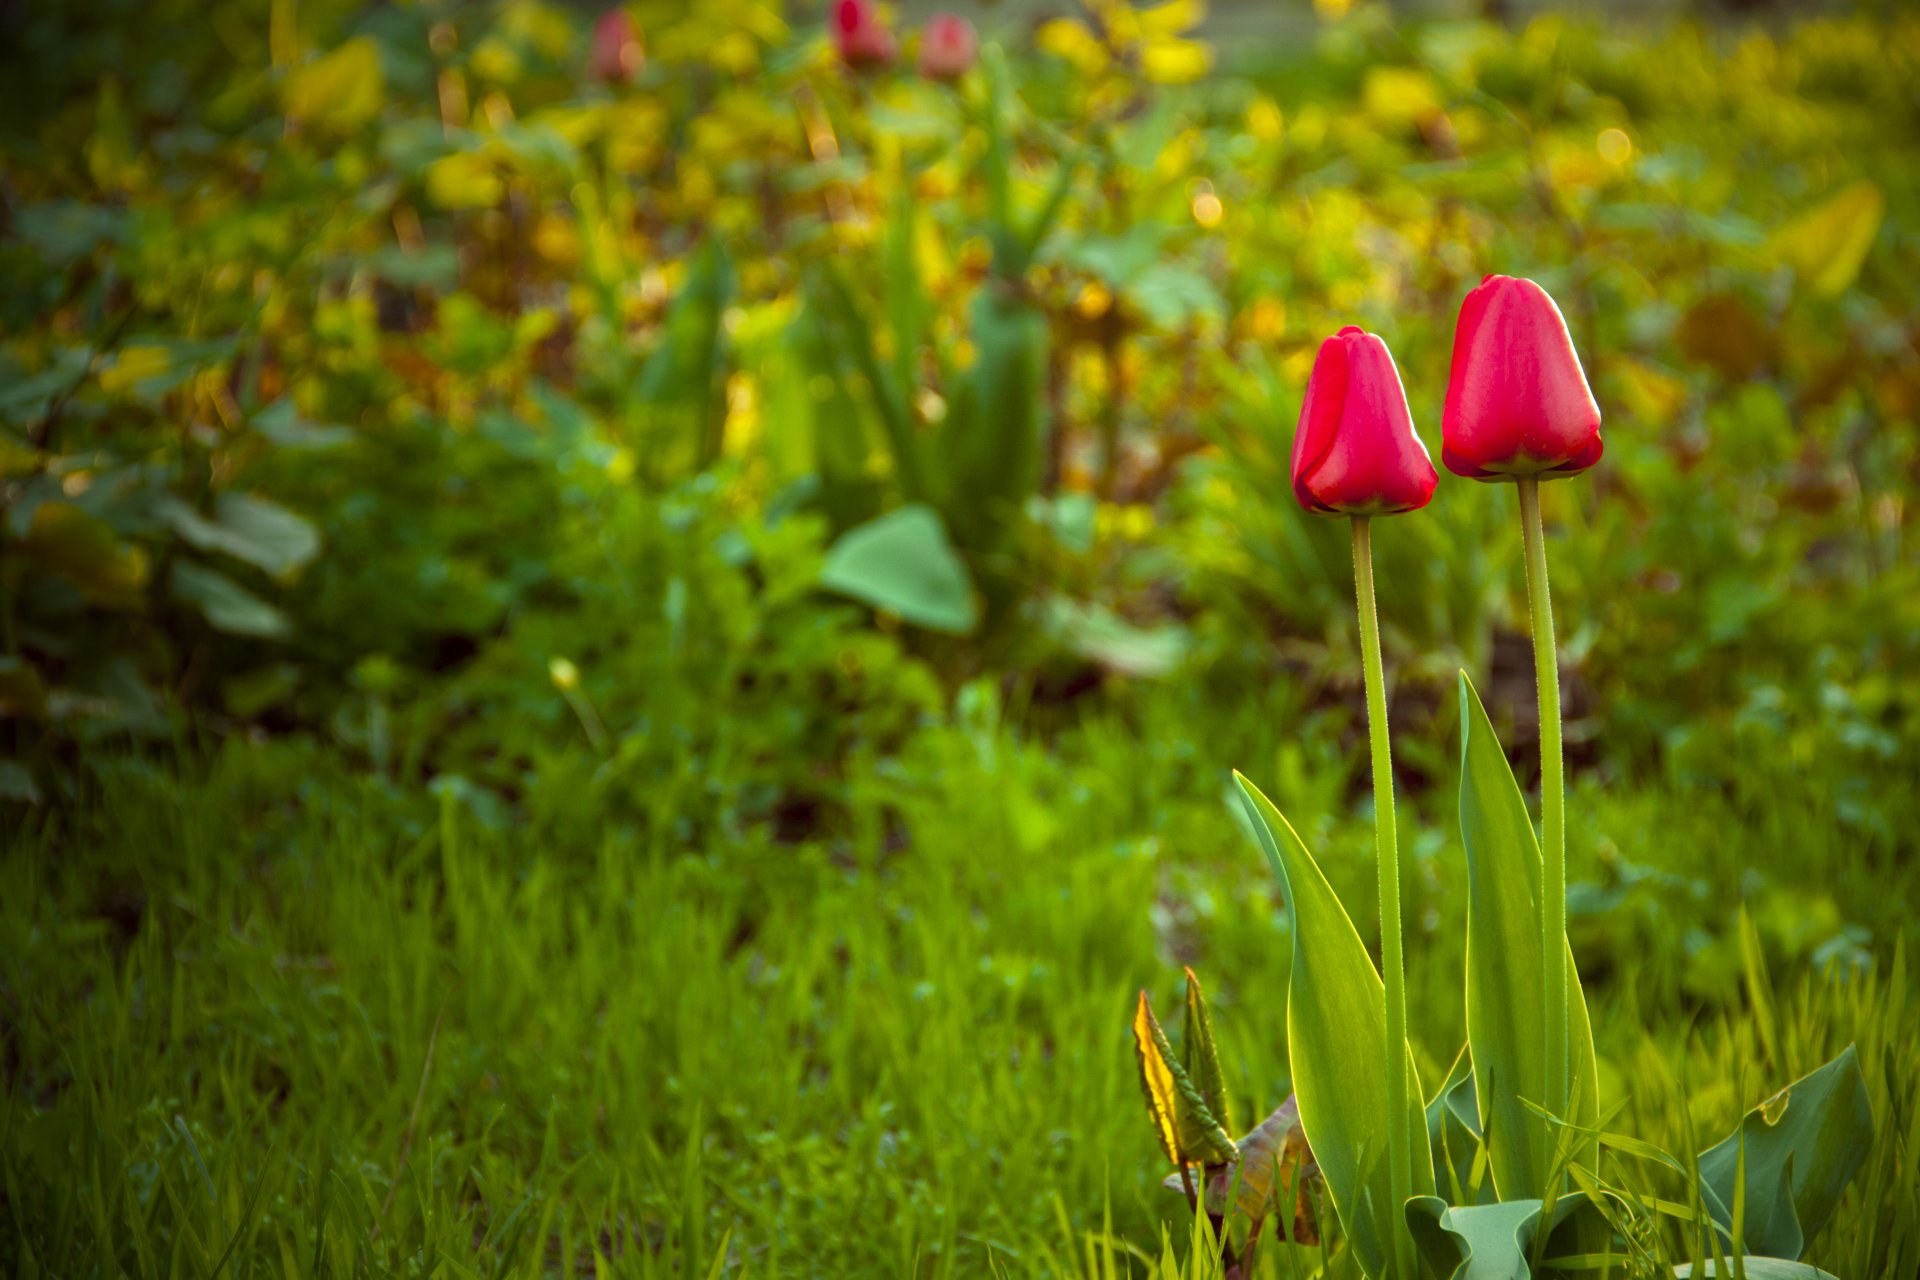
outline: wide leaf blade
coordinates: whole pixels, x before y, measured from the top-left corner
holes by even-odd
[[[1361,939],[1328,881],[1284,817],[1250,781],[1235,773],[1246,815],[1286,896],[1293,923],[1293,950],[1287,1017],[1290,1062],[1302,1126],[1358,1260],[1369,1275],[1383,1275],[1392,1246],[1392,1215],[1402,1212],[1393,1199],[1389,1168],[1387,1046],[1384,986]],[[1433,1193],[1433,1171],[1414,1064],[1408,1050],[1409,1129],[1412,1140],[1412,1191],[1419,1196]]]
[[[1544,868],[1530,815],[1480,699],[1463,671],[1460,678],[1462,741],[1460,819],[1469,877],[1466,1009],[1469,1044],[1480,1114],[1487,1132],[1491,1178],[1501,1199],[1518,1199],[1545,1191],[1557,1134],[1522,1101],[1542,1102],[1548,1096],[1542,1025],[1544,978],[1539,953],[1539,907]],[[1569,946],[1567,957],[1571,1121],[1591,1129],[1598,1124],[1596,1059],[1587,1009]],[[1574,1161],[1593,1168],[1598,1154],[1594,1140],[1583,1138],[1574,1150]]]
[[[1793,1083],[1745,1115],[1740,1130],[1700,1155],[1698,1164],[1709,1213],[1730,1229],[1743,1136],[1746,1166],[1744,1247],[1757,1253],[1794,1259],[1823,1227],[1866,1154],[1873,1135],[1873,1119],[1866,1084],[1855,1049],[1850,1046],[1830,1062]]]

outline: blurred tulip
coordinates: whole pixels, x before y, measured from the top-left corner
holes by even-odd
[[[1449,386],[1443,414],[1443,462],[1455,474],[1485,481],[1513,480],[1530,474],[1548,478],[1582,472],[1601,458],[1600,412],[1589,388],[1563,316],[1551,297],[1534,281],[1490,274],[1465,298],[1457,321]]]
[[[1429,503],[1438,478],[1425,446],[1414,431],[1400,377],[1383,339],[1350,325],[1322,343],[1310,379],[1293,448],[1292,473],[1295,495],[1304,508],[1317,514],[1378,515],[1415,510]]]
[[[929,19],[923,32],[919,60],[919,70],[926,77],[946,81],[958,79],[974,65],[978,56],[978,40],[974,27],[966,18],[944,12],[937,12]]]
[[[592,33],[590,71],[594,78],[606,83],[622,83],[635,77],[644,68],[644,50],[638,25],[624,8],[614,8],[603,14],[596,22]]]
[[[897,45],[893,34],[886,24],[873,0],[839,0],[834,4],[831,32],[835,46],[842,60],[850,67],[861,69],[891,64],[897,56]]]

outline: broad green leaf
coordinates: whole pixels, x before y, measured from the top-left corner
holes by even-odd
[[[1393,1201],[1388,1156],[1387,1040],[1384,986],[1361,939],[1329,883],[1286,819],[1248,779],[1235,773],[1246,816],[1286,896],[1293,926],[1287,1017],[1289,1057],[1302,1126],[1359,1262],[1370,1277],[1383,1275],[1392,1249],[1392,1215],[1401,1211]],[[1434,1192],[1432,1161],[1411,1050],[1407,1049],[1412,1157],[1412,1190],[1416,1196]]]
[[[1854,1048],[1850,1046],[1830,1062],[1788,1086],[1744,1116],[1741,1129],[1698,1157],[1703,1194],[1713,1218],[1730,1228],[1743,1136],[1745,1153],[1744,1247],[1774,1257],[1798,1258],[1806,1243],[1822,1229],[1865,1155],[1873,1136],[1873,1119],[1866,1086]]]
[[[1768,241],[1775,260],[1786,263],[1816,292],[1831,298],[1845,292],[1856,279],[1881,226],[1885,210],[1885,198],[1877,184],[1863,179],[1847,186],[1831,198],[1780,227]]]
[[[309,562],[319,550],[319,534],[311,523],[276,503],[250,495],[224,492],[216,500],[214,517],[209,519],[179,498],[168,495],[158,503],[158,514],[189,543],[199,549],[230,555],[280,578]]]
[[[967,571],[953,550],[938,516],[929,508],[916,504],[905,506],[846,532],[828,551],[820,579],[822,586],[892,613],[915,625],[951,634],[967,634],[977,626],[978,616]]]
[[[954,498],[947,505],[959,545],[975,550],[996,550],[1025,517],[1026,499],[1037,487],[1043,456],[1044,432],[1041,418],[1048,337],[1046,318],[1028,300],[1002,287],[990,284],[975,295],[971,308],[971,333],[976,353],[942,437],[951,471],[946,487]]]
[[[174,597],[194,606],[215,629],[229,634],[262,638],[284,637],[288,630],[287,620],[278,610],[222,574],[190,561],[182,560],[174,564],[170,579],[171,592]]]
[[[1182,1055],[1184,1070],[1199,1090],[1203,1100],[1221,1127],[1230,1132],[1233,1126],[1225,1090],[1224,1074],[1220,1063],[1209,1010],[1199,981],[1191,968],[1185,968],[1186,996]]]
[[[1320,1178],[1299,1119],[1297,1100],[1291,1096],[1262,1123],[1238,1141],[1236,1161],[1206,1171],[1203,1192],[1206,1212],[1223,1218],[1232,1207],[1252,1221],[1278,1211],[1278,1199],[1292,1189],[1294,1197],[1287,1237],[1296,1244],[1319,1244],[1320,1232],[1314,1209],[1313,1185]],[[1162,1186],[1177,1193],[1186,1190],[1180,1175],[1165,1177]]]
[[[1413,1199],[1406,1207],[1407,1221],[1425,1261],[1442,1280],[1530,1280],[1532,1272],[1527,1260],[1543,1207],[1540,1199],[1523,1199],[1463,1207],[1450,1207],[1437,1195]],[[1571,1208],[1572,1201],[1563,1201],[1556,1218]]]
[[[1466,1017],[1479,1115],[1487,1128],[1492,1183],[1502,1200],[1545,1191],[1556,1134],[1523,1101],[1541,1102],[1547,1097],[1542,1022],[1544,984],[1539,949],[1539,902],[1543,873],[1542,858],[1526,806],[1480,700],[1463,671],[1460,678],[1462,745],[1460,819],[1469,872]],[[1589,1017],[1569,945],[1567,955],[1571,1121],[1588,1129],[1598,1125],[1597,1076]],[[1575,1161],[1592,1168],[1598,1155],[1594,1141],[1584,1138],[1574,1152]]]
[[[1235,1159],[1236,1146],[1209,1109],[1199,1089],[1174,1054],[1143,990],[1138,1000],[1132,1026],[1142,1087],[1162,1150],[1176,1166],[1225,1163]]]
[[[1830,1273],[1806,1263],[1781,1258],[1748,1256],[1742,1259],[1740,1264],[1747,1280],[1839,1280]],[[1695,1275],[1693,1264],[1688,1263],[1675,1266],[1674,1274],[1677,1280],[1688,1280]],[[1708,1260],[1698,1274],[1704,1277],[1715,1277],[1720,1274],[1714,1261]],[[1728,1275],[1735,1274],[1729,1265]]]

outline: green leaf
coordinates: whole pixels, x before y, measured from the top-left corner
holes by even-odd
[[[170,579],[171,592],[175,598],[194,606],[215,629],[229,634],[263,638],[280,638],[288,632],[288,621],[279,611],[222,574],[189,561],[175,562]]]
[[[1809,1264],[1781,1258],[1748,1256],[1741,1260],[1746,1280],[1839,1280],[1835,1276]],[[1688,1280],[1695,1275],[1692,1263],[1675,1266],[1674,1275],[1679,1280]],[[1714,1277],[1720,1274],[1714,1261],[1708,1259],[1699,1274],[1704,1277]]]
[[[73,582],[92,602],[111,607],[129,607],[136,604],[148,577],[149,565],[145,551],[139,546],[122,541],[115,529],[102,519],[69,502],[47,500],[35,509],[20,550]]]
[[[1446,1078],[1426,1107],[1426,1122],[1432,1154],[1436,1189],[1453,1204],[1492,1202],[1495,1198],[1494,1189],[1482,1170],[1481,1186],[1473,1187],[1473,1169],[1482,1138],[1469,1050],[1463,1046]]]
[[[1797,1258],[1807,1242],[1822,1229],[1866,1154],[1873,1135],[1873,1119],[1865,1081],[1851,1045],[1829,1063],[1799,1079],[1747,1114],[1736,1132],[1698,1157],[1703,1195],[1714,1220],[1730,1228],[1743,1138],[1746,1178],[1744,1248],[1773,1257]]]
[[[848,531],[829,548],[820,578],[821,586],[890,612],[915,625],[952,634],[969,634],[979,623],[967,570],[955,553],[937,514],[925,506],[914,504],[900,508]]]
[[[1451,1280],[1530,1280],[1533,1273],[1527,1260],[1539,1223],[1543,1203],[1538,1199],[1519,1199],[1472,1206],[1450,1207],[1440,1197],[1431,1196],[1412,1199],[1406,1207],[1407,1220],[1423,1257],[1439,1276]],[[1553,1217],[1555,1227],[1582,1202],[1578,1197],[1563,1197],[1557,1202]]]
[[[1225,1089],[1224,1075],[1219,1058],[1209,1010],[1199,981],[1191,968],[1186,968],[1185,1021],[1183,1039],[1183,1067],[1198,1089],[1208,1109],[1224,1129],[1231,1130],[1233,1126]]]
[[[1527,808],[1480,700],[1463,671],[1460,678],[1462,741],[1460,819],[1469,877],[1466,1015],[1479,1115],[1487,1126],[1491,1177],[1500,1199],[1516,1199],[1545,1190],[1557,1133],[1523,1104],[1547,1098],[1542,1020],[1544,981],[1539,953],[1539,899],[1543,874],[1542,859]],[[1567,956],[1572,1122],[1590,1129],[1598,1125],[1597,1073],[1588,1013],[1569,946]],[[1573,1159],[1591,1169],[1598,1157],[1595,1141],[1584,1137],[1575,1148]]]
[[[1383,1275],[1391,1250],[1393,1204],[1388,1155],[1385,988],[1358,934],[1330,884],[1285,818],[1251,782],[1236,772],[1244,812],[1285,893],[1292,918],[1292,958],[1287,1011],[1289,1058],[1302,1126],[1359,1262],[1370,1277]],[[1431,1196],[1435,1184],[1418,1088],[1414,1088],[1408,1121],[1413,1142],[1413,1192]],[[1408,1048],[1408,1077],[1417,1084],[1417,1073]]]
[[[285,508],[266,499],[238,493],[222,493],[216,501],[214,518],[209,519],[179,498],[169,495],[160,500],[157,513],[188,543],[201,550],[227,554],[281,578],[310,561],[320,548],[319,534],[312,524]]]
[[[43,795],[31,772],[17,761],[0,759],[0,800],[38,806],[43,800]]]
[[[1203,1095],[1173,1052],[1143,990],[1139,995],[1132,1027],[1142,1087],[1162,1150],[1175,1165],[1227,1163],[1235,1158],[1237,1148],[1208,1106]]]

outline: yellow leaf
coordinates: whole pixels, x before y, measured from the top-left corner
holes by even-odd
[[[282,86],[282,106],[287,115],[323,132],[346,135],[377,116],[384,96],[384,79],[377,45],[371,36],[352,39],[332,52],[291,72]]]
[[[1195,1163],[1213,1164],[1233,1160],[1237,1148],[1210,1113],[1190,1077],[1172,1055],[1171,1047],[1143,992],[1140,996],[1132,1026],[1143,1088],[1161,1148],[1176,1165]]]
[[[1157,84],[1184,84],[1196,81],[1203,77],[1212,65],[1212,51],[1210,46],[1198,41],[1179,38],[1160,38],[1142,45],[1140,54],[1141,70],[1147,79]]]
[[[1879,187],[1869,179],[1853,183],[1828,200],[1778,228],[1768,243],[1775,260],[1791,266],[1800,278],[1822,296],[1836,297],[1853,284],[1879,231],[1885,211],[1885,199]]]
[[[1382,122],[1399,125],[1413,125],[1440,108],[1438,89],[1429,74],[1417,68],[1377,66],[1368,70],[1363,87],[1363,102],[1368,113]]]
[[[429,199],[440,208],[451,210],[485,208],[497,205],[504,195],[504,184],[489,158],[478,152],[458,152],[435,161],[427,170],[426,182]]]
[[[1167,2],[1137,12],[1139,26],[1143,34],[1149,38],[1175,36],[1199,26],[1206,18],[1208,7],[1205,0],[1167,0]]]
[[[1060,18],[1045,23],[1037,33],[1036,44],[1039,49],[1065,60],[1083,74],[1096,74],[1105,69],[1110,61],[1106,47],[1085,27],[1072,19]]]
[[[167,348],[150,344],[132,344],[122,349],[110,364],[99,373],[99,383],[102,389],[112,394],[123,392],[138,383],[165,374],[171,366],[171,356]]]

